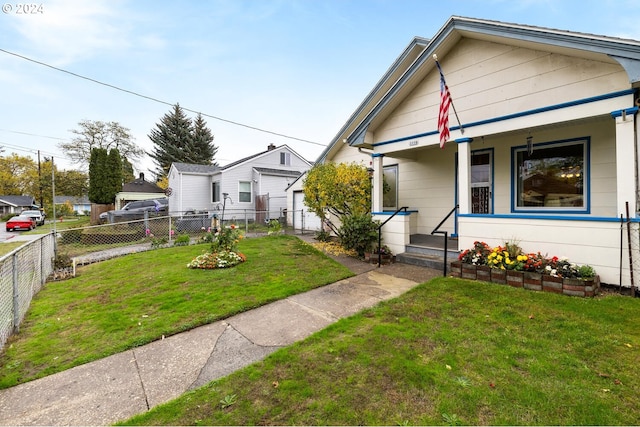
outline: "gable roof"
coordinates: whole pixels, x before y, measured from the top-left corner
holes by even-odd
[[[210,174],[218,172],[222,169],[218,166],[210,165],[205,165],[193,164],[176,162],[171,164],[177,171],[181,173],[202,174]]]
[[[368,127],[374,119],[380,119],[383,114],[395,108],[407,94],[419,84],[425,76],[434,71],[436,65],[431,56],[437,53],[442,58],[464,37],[524,47],[593,59],[622,66],[627,73],[631,88],[640,88],[640,41],[517,24],[453,16],[445,24],[431,40],[415,37],[400,57],[396,60],[319,157],[318,162],[324,161],[332,152],[337,151],[341,142],[357,146],[368,147],[364,142]]]
[[[10,205],[11,206],[18,207],[29,206],[33,205],[35,200],[33,197],[29,196],[7,195],[9,196],[0,196],[0,204]]]
[[[164,193],[164,190],[154,183],[144,180],[144,174],[140,173],[139,177],[133,181],[130,182],[123,185],[121,192],[136,193]]]
[[[293,150],[285,144],[280,146],[271,148],[261,152],[243,158],[223,166],[203,165],[176,162],[171,165],[180,173],[198,174],[209,175],[224,171],[238,166],[277,150],[285,149],[299,158],[311,167],[311,163],[299,155]],[[301,173],[298,171],[296,177]]]

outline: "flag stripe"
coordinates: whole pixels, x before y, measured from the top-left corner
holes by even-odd
[[[436,60],[436,64],[440,75],[440,102],[438,118],[438,130],[440,134],[440,147],[444,148],[446,141],[450,138],[449,123],[448,125],[449,108],[451,104],[451,96],[439,63]]]

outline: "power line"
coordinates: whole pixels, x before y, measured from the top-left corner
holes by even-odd
[[[5,50],[0,48],[0,51],[5,53],[55,70],[79,78],[101,85],[123,92],[162,104],[170,106],[174,106],[174,104],[161,100],[157,98],[145,95],[126,89],[88,77],[66,70],[32,59],[22,55]],[[298,141],[325,147],[327,145],[316,142],[276,132],[249,125],[235,121],[215,116],[200,112],[188,108],[180,107],[184,110],[220,121],[257,131],[285,138]]]

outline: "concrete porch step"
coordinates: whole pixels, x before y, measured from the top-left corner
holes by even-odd
[[[405,246],[405,252],[397,255],[395,260],[398,262],[432,268],[444,271],[445,260],[444,257],[444,239],[442,236],[422,235],[411,235],[410,244]],[[447,272],[451,262],[457,259],[459,253],[457,239],[453,238],[449,238],[447,242]]]

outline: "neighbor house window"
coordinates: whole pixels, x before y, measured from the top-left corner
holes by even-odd
[[[515,211],[543,212],[548,211],[568,211],[583,212],[587,211],[587,193],[585,183],[588,183],[587,169],[588,163],[587,159],[589,139],[583,139],[533,145],[529,149],[525,147],[513,148],[515,189],[514,199]]]
[[[220,183],[221,182],[217,181],[212,183],[212,201],[213,203],[220,202],[221,200],[221,196]]]
[[[397,189],[398,185],[398,165],[392,166],[385,166],[383,169],[383,210],[396,210],[398,205],[398,193]]]
[[[281,152],[280,155],[280,165],[290,166],[291,164],[291,162],[290,153],[286,152]]]
[[[252,193],[251,182],[247,181],[248,182],[239,182],[239,196],[238,198],[239,202],[246,202],[250,203],[252,200]]]

